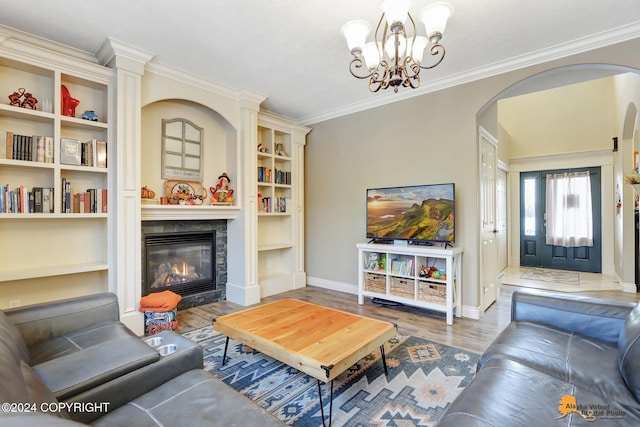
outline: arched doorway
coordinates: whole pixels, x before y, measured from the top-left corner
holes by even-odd
[[[509,171],[509,187],[506,194],[509,210],[507,231],[510,235],[507,240],[509,266],[519,265],[520,232],[519,217],[519,191],[516,178],[523,170],[531,170],[536,165],[540,170],[549,169],[549,164],[574,164],[585,160],[575,158],[586,155],[583,151],[592,151],[593,158],[599,156],[595,153],[599,150],[611,159],[603,172],[606,176],[603,184],[603,222],[606,234],[603,238],[603,273],[618,277],[627,291],[632,284],[635,291],[635,263],[633,259],[629,260],[622,259],[626,252],[631,251],[631,259],[635,251],[633,213],[635,195],[629,186],[624,184],[624,175],[632,169],[634,144],[637,139],[637,110],[625,111],[619,106],[629,104],[635,106],[640,98],[640,71],[632,68],[600,64],[580,64],[546,71],[523,80],[500,92],[480,110],[477,116],[477,124],[490,132],[498,141],[498,159]],[[610,117],[606,133],[599,138],[600,148],[582,147],[578,144],[568,147],[565,152],[551,151],[547,153],[513,153],[509,146],[512,141],[502,122],[499,105],[504,100],[520,98],[525,99],[528,95],[557,90],[581,84],[585,87],[595,81],[603,81],[609,79],[611,108],[605,115]],[[622,211],[619,219],[612,213],[615,185],[619,182],[622,203]],[[561,113],[552,107],[539,113],[548,119],[559,117]],[[612,153],[612,136],[622,135],[618,154]],[[549,127],[551,120],[537,122],[539,128]],[[615,87],[620,84],[633,90],[623,92]],[[536,119],[535,115],[530,115],[531,123]],[[502,203],[497,198],[495,203]],[[621,100],[628,98],[626,103]]]

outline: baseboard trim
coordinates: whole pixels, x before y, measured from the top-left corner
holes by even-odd
[[[462,309],[462,317],[464,318],[468,318],[476,320],[478,320],[482,317],[483,313],[483,312],[479,307],[465,306],[463,304]]]
[[[358,289],[357,285],[334,281],[315,277],[307,276],[307,284],[311,286],[327,289],[335,291],[342,292],[354,295],[358,295]]]
[[[226,288],[226,298],[228,301],[236,303],[243,306],[247,306],[259,303],[261,300],[261,292],[260,287],[256,285],[247,287],[238,285],[228,282],[227,281]]]
[[[310,286],[351,294],[357,296],[358,292],[357,286],[351,284],[323,279],[311,276],[307,276],[307,284]],[[477,320],[481,318],[482,316],[481,310],[477,307],[466,306],[462,305],[462,317]]]

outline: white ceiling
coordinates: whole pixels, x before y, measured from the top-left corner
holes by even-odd
[[[449,21],[443,42],[447,50],[446,58],[438,68],[422,71],[422,88],[370,94],[366,81],[354,79],[347,69],[351,57],[340,31],[343,22],[357,18],[365,19],[375,26],[380,16],[380,1],[353,0],[109,0],[0,0],[0,24],[33,34],[95,54],[109,37],[155,54],[154,60],[234,90],[243,89],[267,96],[264,108],[308,124],[445,87],[622,41],[640,37],[640,0],[448,0],[456,8]],[[415,16],[430,0],[414,0],[411,10]]]

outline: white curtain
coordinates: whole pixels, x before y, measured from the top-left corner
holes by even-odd
[[[550,245],[569,247],[593,246],[593,226],[591,189],[589,172],[574,172],[576,173],[547,174],[546,179],[546,243]]]

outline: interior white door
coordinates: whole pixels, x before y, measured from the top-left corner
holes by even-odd
[[[507,244],[508,240],[507,231],[507,172],[499,167],[497,170],[496,193],[496,234],[498,250],[497,251],[497,271],[499,272],[505,269],[508,265],[508,259]]]
[[[481,307],[482,314],[497,299],[497,241],[496,236],[497,232],[496,225],[496,180],[497,158],[497,140],[484,129],[480,127],[480,183],[480,189],[481,249],[480,275],[481,281]]]

